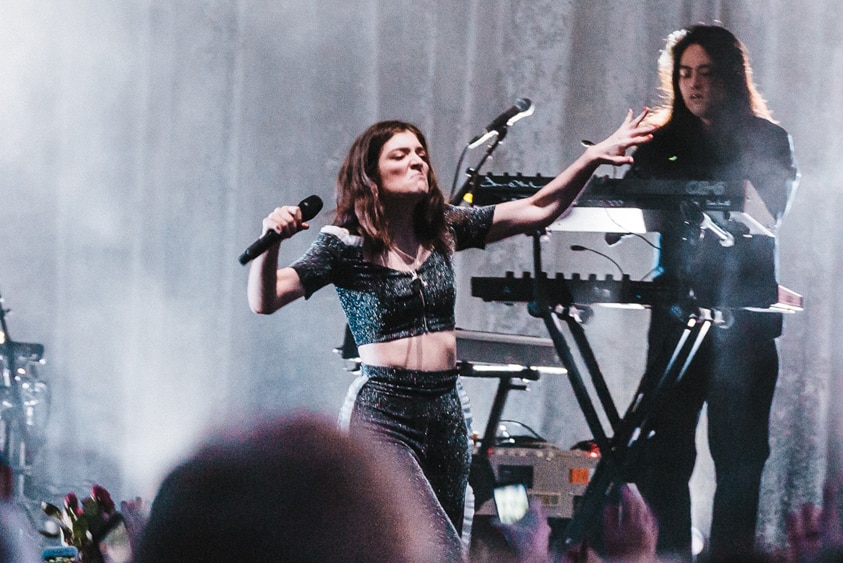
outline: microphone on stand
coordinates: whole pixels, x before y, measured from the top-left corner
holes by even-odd
[[[505,129],[524,117],[532,115],[535,109],[532,101],[526,98],[520,98],[516,100],[514,105],[498,116],[488,125],[483,133],[477,136],[469,142],[468,148],[472,149],[482,144],[493,136],[501,134]]]
[[[699,208],[699,205],[683,202],[681,209],[682,214],[686,221],[690,223],[698,226],[703,230],[707,230],[714,234],[719,240],[720,245],[727,248],[734,246],[735,242],[734,236],[729,232],[713,221],[711,217]]]
[[[274,230],[270,230],[248,247],[238,259],[241,265],[244,265],[264,252],[271,246],[281,239],[281,234]],[[318,195],[312,195],[299,202],[298,207],[300,208],[303,222],[308,221],[316,216],[323,207],[323,201]]]
[[[709,215],[703,212],[700,227],[713,233],[719,240],[720,245],[724,247],[730,247],[734,246],[735,242],[734,236],[732,234],[721,227],[714,222]]]

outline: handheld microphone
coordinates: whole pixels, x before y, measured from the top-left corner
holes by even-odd
[[[274,230],[270,230],[248,247],[239,258],[240,265],[244,265],[264,252],[271,246],[280,240],[281,234]],[[299,202],[298,207],[301,209],[302,221],[308,221],[316,216],[323,207],[323,201],[318,195],[312,195]]]
[[[483,134],[477,136],[469,142],[468,148],[472,149],[482,144],[494,135],[500,135],[503,130],[523,118],[532,115],[535,109],[532,101],[526,98],[520,98],[516,100],[514,105],[494,119],[486,128]]]

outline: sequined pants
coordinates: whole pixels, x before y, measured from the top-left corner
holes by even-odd
[[[427,514],[432,531],[442,542],[453,560],[459,560],[462,548],[459,532],[462,525],[465,496],[471,459],[466,426],[461,403],[456,387],[457,371],[428,372],[363,365],[360,372],[369,378],[359,392],[351,414],[349,428],[350,432],[374,440],[387,448],[395,457],[401,471],[409,476],[412,491]]]

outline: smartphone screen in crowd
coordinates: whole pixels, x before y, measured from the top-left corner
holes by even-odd
[[[118,513],[113,516],[114,522],[109,528],[107,532],[98,542],[98,546],[103,558],[104,563],[130,563],[132,559],[131,545],[129,539],[129,535],[121,514]]]
[[[516,483],[495,487],[494,492],[494,499],[499,520],[503,524],[511,524],[521,519],[526,513],[529,507],[529,503],[526,485],[522,483]]]

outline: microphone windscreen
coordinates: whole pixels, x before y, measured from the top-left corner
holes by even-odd
[[[311,195],[300,202],[298,205],[301,211],[303,221],[308,221],[316,216],[321,210],[323,206],[323,201],[318,195]]]
[[[514,104],[516,108],[518,108],[519,112],[523,112],[528,110],[533,105],[531,100],[527,98],[518,98]]]

